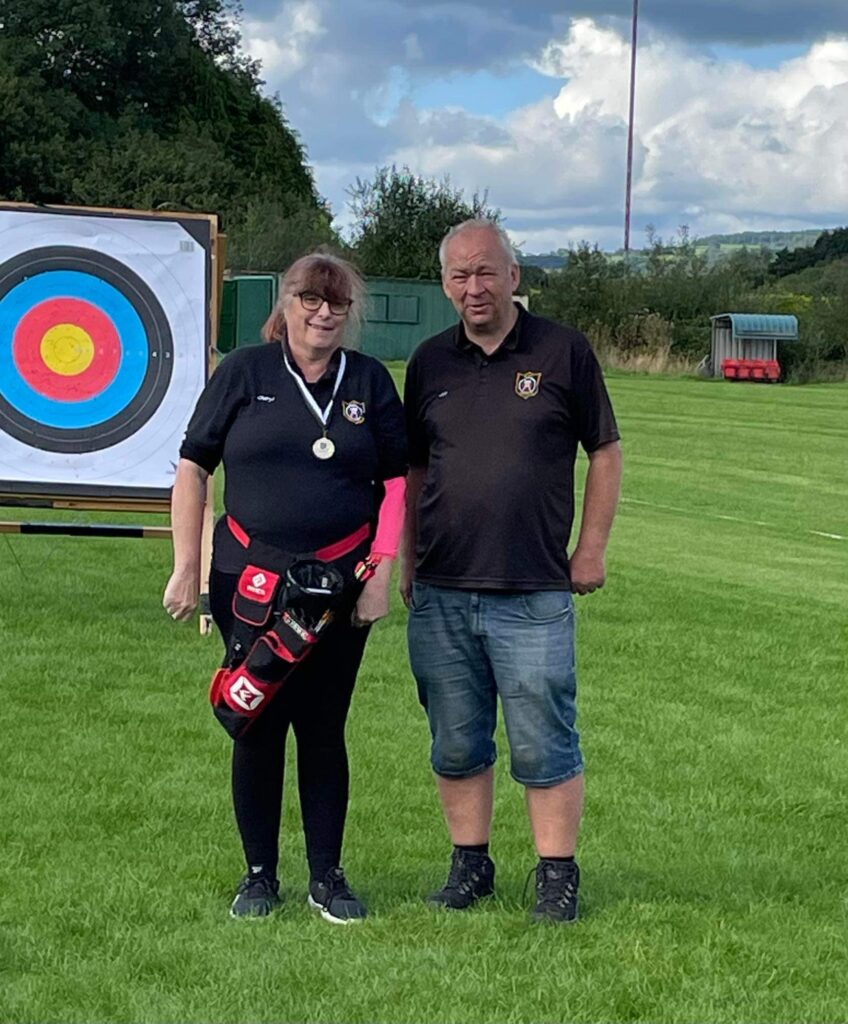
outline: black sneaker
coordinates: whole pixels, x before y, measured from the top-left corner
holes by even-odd
[[[568,923],[578,920],[578,893],[580,873],[578,865],[573,861],[563,862],[541,859],[535,869],[536,879],[535,883],[537,902],[531,914],[532,919],[537,922],[546,921],[557,923]]]
[[[359,922],[367,917],[366,907],[351,890],[341,867],[334,867],[329,870],[324,880],[311,882],[308,900],[309,907],[319,911],[324,919],[332,923],[345,925]]]
[[[479,899],[494,895],[495,864],[487,854],[471,852],[455,848],[452,855],[451,867],[448,878],[443,888],[427,897],[427,902],[430,906],[456,910],[470,909]]]
[[[235,918],[242,917],[266,917],[280,904],[278,880],[263,874],[253,874],[248,872],[241,881],[230,909],[230,916]]]

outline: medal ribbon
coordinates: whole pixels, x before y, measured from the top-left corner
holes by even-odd
[[[326,438],[327,428],[332,412],[333,405],[346,369],[346,354],[342,349],[335,385],[329,402],[323,412],[308,389],[306,384],[300,375],[293,370],[284,351],[283,356],[286,369],[294,379],[300,391],[305,403],[317,420],[321,423]]]

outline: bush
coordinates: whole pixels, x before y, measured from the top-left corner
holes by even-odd
[[[597,322],[591,325],[586,332],[602,366],[606,369],[620,369],[648,373],[681,373],[694,371],[696,361],[673,350],[674,325],[653,313],[627,316],[614,330],[604,323]]]
[[[780,359],[786,377],[793,381],[845,378],[848,361],[848,260],[833,261],[776,282],[768,276],[768,253],[761,250],[739,250],[710,264],[683,232],[669,245],[655,238],[646,255],[627,263],[584,244],[571,251],[567,267],[549,274],[547,287],[534,297],[534,307],[542,314],[581,329],[589,336],[605,366],[659,372],[691,371],[710,350],[711,317],[726,312],[781,313],[798,315],[801,326],[801,342],[781,346]]]
[[[842,380],[848,378],[848,258],[809,268],[790,276],[784,276],[779,282],[753,293],[749,299],[751,311],[792,314],[799,316],[800,342],[779,345],[779,359],[786,379],[800,384],[816,380]]]
[[[343,248],[331,227],[329,213],[295,196],[288,195],[276,200],[254,201],[247,204],[242,215],[229,226],[228,235],[227,266],[234,272],[281,271],[286,269],[295,259],[322,244],[329,244],[339,249]]]

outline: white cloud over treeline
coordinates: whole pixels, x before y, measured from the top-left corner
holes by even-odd
[[[363,35],[346,37],[321,0],[288,0],[271,22],[247,22],[246,49],[263,58],[268,87],[279,90],[288,118],[307,143],[319,186],[340,213],[345,187],[383,163],[407,164],[418,173],[450,177],[453,184],[470,192],[488,189],[490,201],[505,213],[509,230],[531,250],[542,251],[586,238],[613,247],[621,240],[629,75],[629,34],[626,23],[577,17],[522,58],[551,79],[551,96],[495,119],[467,112],[459,85],[448,108],[425,110],[415,106],[413,84],[429,42],[419,23],[387,17],[388,39],[397,37],[397,51],[380,51],[372,38],[358,52],[353,43]],[[755,68],[741,62],[714,59],[703,49],[649,25],[639,48],[634,189],[635,230],[649,222],[666,234],[685,221],[696,234],[760,228],[819,226],[848,220],[848,35],[822,38],[801,55],[775,68]]]

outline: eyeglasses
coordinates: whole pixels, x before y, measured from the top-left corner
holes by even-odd
[[[342,316],[347,315],[352,304],[352,300],[336,301],[332,301],[315,292],[309,291],[304,291],[297,294],[304,309],[311,312],[318,311],[326,301],[331,313],[336,316]]]

